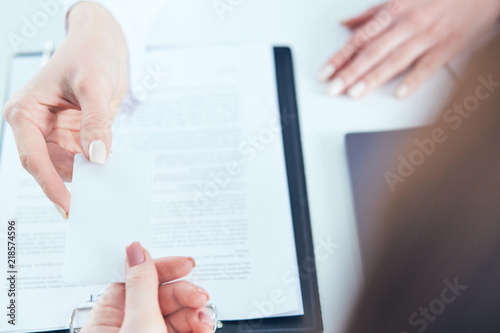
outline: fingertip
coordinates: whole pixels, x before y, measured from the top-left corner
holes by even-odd
[[[207,291],[203,288],[199,286],[195,286],[197,285],[194,286],[197,288],[198,293],[206,297],[206,301],[208,301],[210,298],[208,291]]]
[[[154,271],[156,273],[156,268],[154,262],[149,253],[142,245],[140,242],[136,241],[126,245],[125,250],[126,255],[125,260],[125,271],[126,281],[128,278],[132,278],[139,276],[147,277],[148,280],[155,281],[154,283],[159,285],[158,276],[152,272]]]
[[[52,187],[47,187],[46,192],[47,197],[51,200],[56,210],[61,216],[63,219],[67,220],[69,216],[69,210],[71,197],[61,178],[62,186]]]
[[[340,25],[352,30],[353,29],[358,26],[359,26],[359,23],[354,19],[345,19],[340,21]]]
[[[107,146],[105,142],[101,140],[95,140],[90,143],[88,150],[89,152],[89,162],[104,165],[108,155],[107,150]]]
[[[208,313],[208,310],[204,309],[200,309],[197,314],[198,320],[202,326],[204,326],[210,333],[213,329],[213,320],[212,316]]]
[[[367,83],[366,85],[365,81],[359,81],[350,88],[347,93],[349,96],[350,97],[354,99],[359,99],[365,95],[367,88]]]
[[[181,281],[184,283],[178,283],[174,287],[173,291],[174,297],[178,303],[184,307],[193,308],[193,309],[200,308],[204,307],[210,298],[209,293],[205,289],[201,287],[186,281]]]
[[[126,247],[125,284],[126,291],[125,310],[125,316],[124,321],[131,322],[138,322],[154,313],[161,314],[158,302],[159,285],[157,273],[153,261],[149,257],[147,253],[139,242],[133,242]]]
[[[329,62],[328,63],[322,66],[318,73],[318,75],[317,77],[319,82],[327,82],[334,73],[335,73],[336,69],[335,65],[333,63]]]
[[[54,205],[56,209],[56,211],[60,214],[62,218],[66,220],[68,219],[68,215],[67,211],[57,204],[54,203]]]
[[[129,267],[132,267],[141,264],[146,261],[145,251],[140,243],[141,242],[132,242],[126,246],[126,259]]]
[[[399,99],[404,99],[408,97],[410,93],[410,89],[408,85],[405,83],[402,84],[398,86],[398,87],[395,91],[395,96]]]
[[[149,252],[146,248],[143,247],[143,251],[145,256],[146,261],[151,261],[153,260]]]
[[[194,259],[195,258],[190,257],[186,257],[187,260],[191,262],[192,266],[193,269],[196,265],[196,263]]]
[[[337,96],[343,92],[345,88],[345,84],[343,79],[339,77],[336,78],[330,82],[327,88],[327,92],[330,96],[334,97]]]

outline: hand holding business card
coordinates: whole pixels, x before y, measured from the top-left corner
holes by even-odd
[[[154,155],[147,153],[110,153],[105,165],[91,163],[81,154],[76,155],[74,161],[73,178],[71,190],[72,194],[68,225],[66,252],[64,268],[64,281],[68,283],[98,283],[125,282],[125,246],[134,241],[139,241],[144,247],[148,247],[148,231],[152,186]]]

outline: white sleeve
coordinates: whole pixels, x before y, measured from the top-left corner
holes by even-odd
[[[122,108],[129,109],[134,108],[141,101],[134,94],[134,87],[140,86],[145,57],[145,43],[149,27],[138,19],[134,14],[132,8],[131,0],[93,0],[104,6],[113,16],[119,24],[124,34],[127,44],[129,64],[129,86],[127,94],[124,99],[124,103],[122,103]],[[83,0],[66,0],[64,3],[66,11],[66,19],[71,8]]]

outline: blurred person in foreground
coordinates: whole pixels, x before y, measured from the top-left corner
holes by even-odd
[[[432,127],[443,129],[447,139],[398,188],[393,199],[389,203],[383,220],[377,249],[371,258],[373,265],[365,272],[366,281],[346,332],[426,332],[481,333],[500,332],[500,65],[500,39],[497,38],[471,61],[466,80],[451,100],[448,108],[442,112]],[[403,156],[407,156],[416,148],[412,137]],[[420,137],[429,131],[422,130]]]

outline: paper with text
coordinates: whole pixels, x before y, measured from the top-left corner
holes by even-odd
[[[253,44],[197,47],[183,47],[148,52],[148,56],[145,100],[139,109],[130,114],[122,113],[117,116],[114,127],[113,151],[151,151],[155,153],[155,164],[151,218],[151,253],[154,257],[170,255],[188,255],[195,258],[197,266],[188,279],[208,290],[221,318],[236,320],[303,313],[281,129],[288,121],[280,117],[277,96],[273,49],[269,46]]]
[[[149,248],[149,226],[153,171],[153,155],[149,153],[110,153],[105,165],[91,163],[81,154],[75,155],[71,191],[71,201],[69,217],[63,280],[67,283],[96,283],[125,282],[125,246],[134,241],[139,241],[144,248]]]

